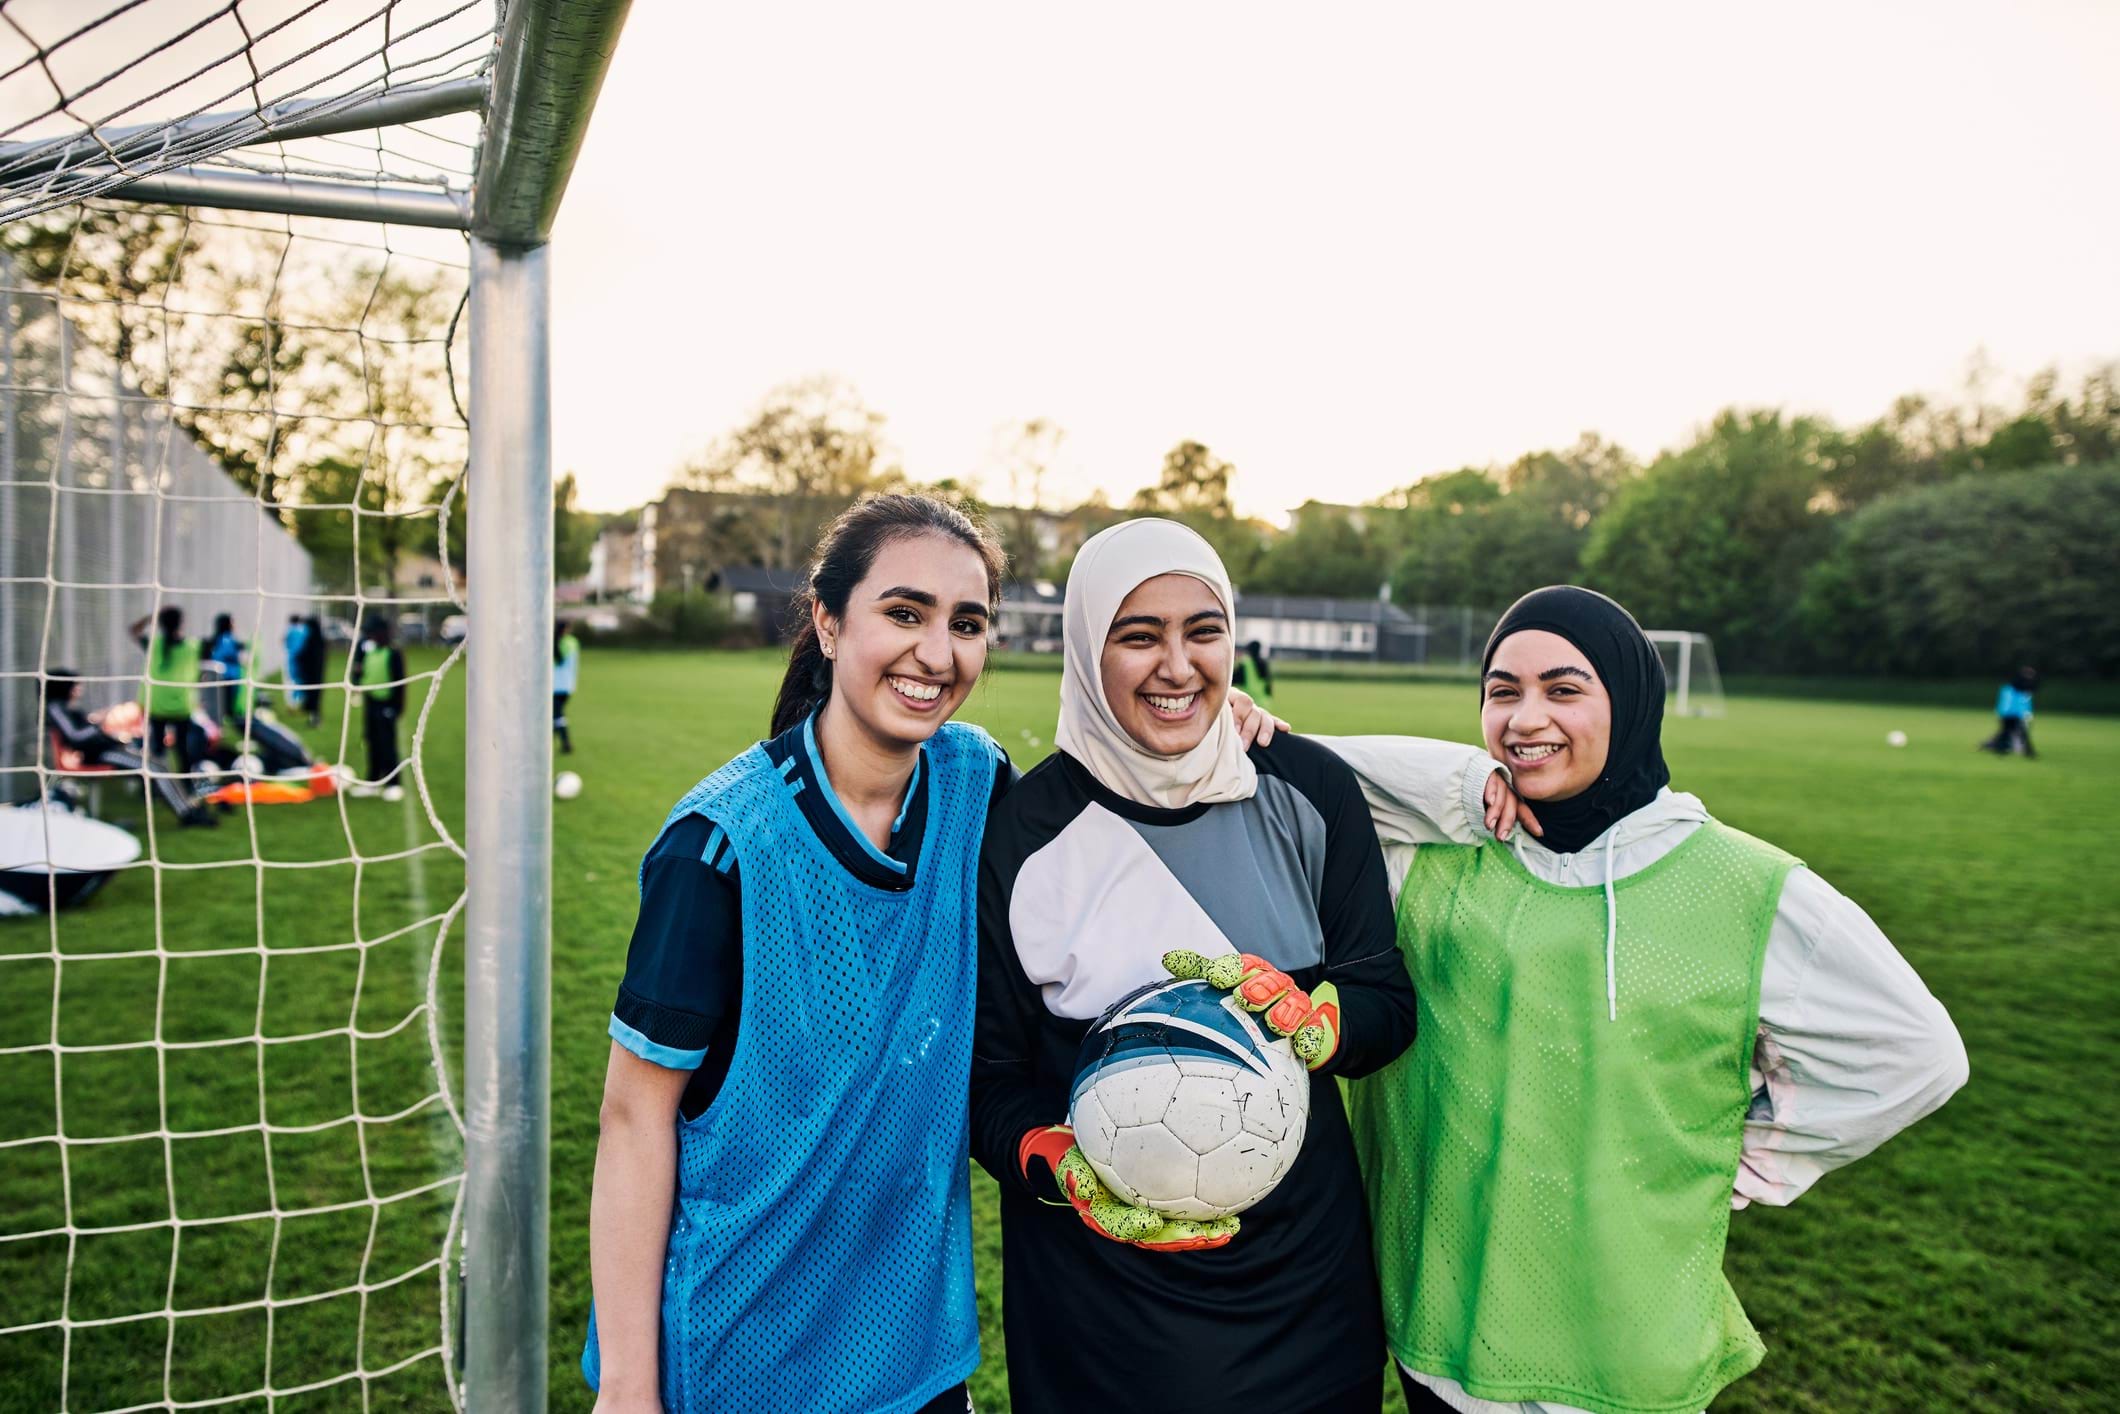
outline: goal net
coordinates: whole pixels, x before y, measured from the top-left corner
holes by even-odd
[[[0,1408],[530,1408],[543,1404],[545,834],[543,706],[549,685],[550,473],[543,435],[542,246],[624,9],[614,0],[8,0],[0,5],[0,998]],[[509,636],[502,655],[466,673],[465,615]],[[482,528],[466,517],[472,484],[484,485]],[[467,410],[510,424],[475,434]]]
[[[1721,716],[1724,710],[1723,689],[1711,639],[1704,633],[1670,630],[1643,630],[1656,648],[1664,668],[1667,684],[1666,711],[1680,716]]]

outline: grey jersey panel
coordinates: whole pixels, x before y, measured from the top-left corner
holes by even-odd
[[[1265,955],[1285,970],[1320,964],[1324,955],[1318,908],[1326,857],[1326,825],[1317,808],[1287,780],[1261,775],[1254,795],[1246,800],[1216,805],[1194,820],[1177,826],[1127,821],[1238,951]]]

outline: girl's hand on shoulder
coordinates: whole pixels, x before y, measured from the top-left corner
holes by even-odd
[[[1240,740],[1247,748],[1254,745],[1262,747],[1269,745],[1276,731],[1292,731],[1290,724],[1262,708],[1247,694],[1241,690],[1232,688],[1228,695],[1234,721]]]
[[[1516,794],[1504,770],[1494,770],[1488,775],[1484,789],[1484,820],[1486,827],[1498,840],[1507,841],[1517,824],[1521,823],[1535,836],[1542,835],[1543,831],[1530,804]]]

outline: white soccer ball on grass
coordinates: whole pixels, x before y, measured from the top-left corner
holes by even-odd
[[[555,778],[553,788],[555,797],[562,800],[570,800],[579,796],[583,785],[581,777],[573,771],[562,772]]]
[[[1904,731],[1895,729],[1887,733],[1886,740],[1888,745],[1895,748],[1904,748],[1908,743],[1908,736]]]

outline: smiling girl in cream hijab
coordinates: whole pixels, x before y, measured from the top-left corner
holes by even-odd
[[[1219,557],[1194,531],[1165,520],[1134,520],[1109,529],[1082,548],[1068,581],[1058,751],[1020,781],[989,820],[981,861],[979,1003],[973,1065],[972,1152],[1002,1184],[1004,1300],[1012,1407],[1024,1411],[1375,1412],[1384,1351],[1367,1220],[1336,1076],[1364,1074],[1389,1062],[1411,1041],[1415,999],[1395,948],[1382,859],[1354,773],[1322,747],[1285,734],[1247,751],[1230,716],[1234,596]],[[1082,1171],[1064,1122],[1078,1046],[1093,1019],[1129,990],[1163,977],[1168,953],[1198,962],[1245,954],[1242,998],[1286,1035],[1315,1074],[1305,1147],[1280,1185],[1239,1220],[1179,1224],[1065,1184]]]

